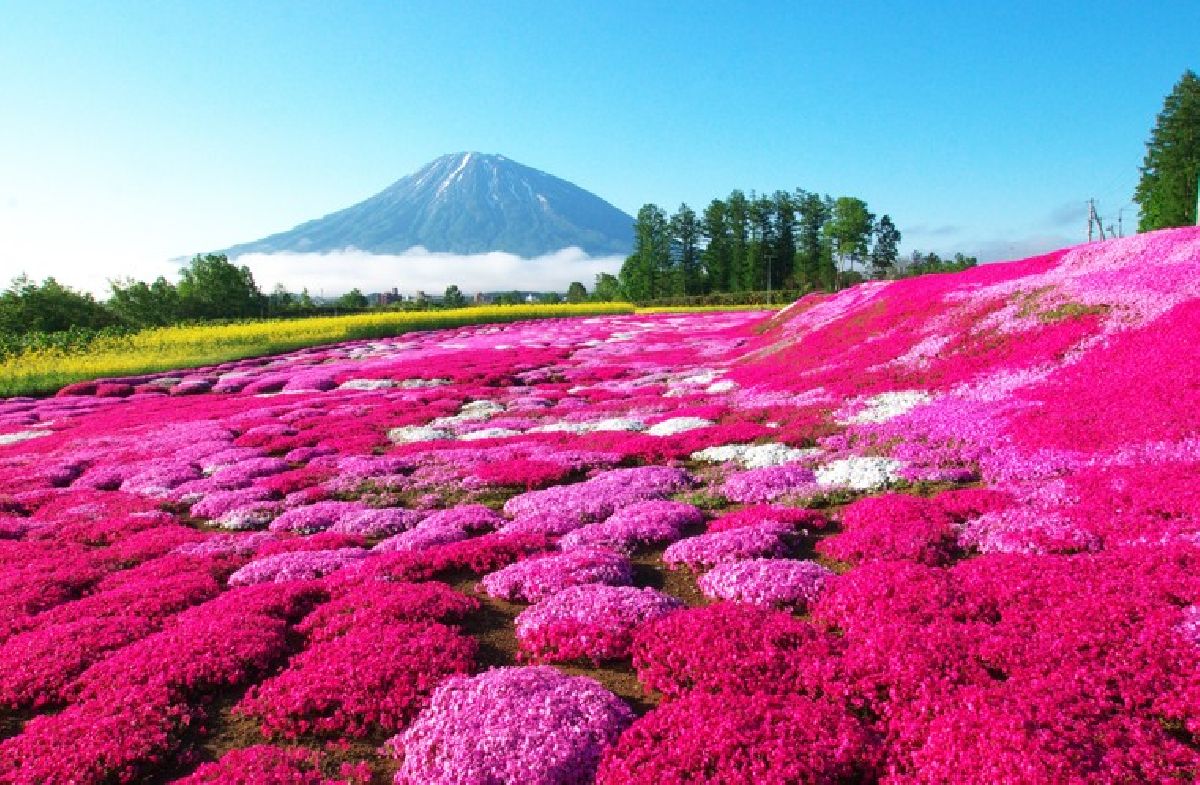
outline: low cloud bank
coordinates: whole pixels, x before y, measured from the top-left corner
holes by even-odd
[[[325,253],[305,253],[245,254],[233,261],[249,267],[261,289],[267,293],[279,283],[295,293],[306,287],[311,294],[338,295],[356,287],[365,293],[397,289],[410,295],[418,290],[439,295],[449,284],[457,285],[467,296],[477,292],[514,290],[565,291],[571,282],[579,281],[591,290],[596,275],[603,272],[616,274],[624,260],[621,256],[592,257],[578,248],[573,247],[535,258],[523,258],[509,253],[495,252],[467,255],[433,252],[417,247],[396,255],[380,255],[354,249]]]

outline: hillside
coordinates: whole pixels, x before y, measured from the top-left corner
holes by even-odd
[[[448,785],[468,781],[614,785],[671,782],[837,782],[893,785],[1190,782],[1200,775],[1200,227],[1069,248],[1041,257],[809,296],[778,313],[631,314],[472,326],[353,341],[194,370],[72,385],[51,399],[0,399],[0,781],[16,783],[170,781],[309,781]]]
[[[428,251],[467,254],[501,251],[531,258],[574,246],[594,255],[627,254],[631,250],[633,219],[600,198],[571,183],[501,156],[467,152],[442,156],[362,202],[263,239],[234,246],[225,251],[231,258],[249,253],[328,252],[353,248],[379,254],[399,253],[420,245]]]

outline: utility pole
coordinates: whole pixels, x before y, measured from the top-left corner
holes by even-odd
[[[1101,241],[1106,239],[1104,227],[1100,218],[1095,208],[1095,198],[1088,200],[1089,211],[1088,220],[1088,243],[1093,242],[1094,236],[1093,228],[1097,229]]]

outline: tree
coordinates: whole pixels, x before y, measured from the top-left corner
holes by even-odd
[[[1152,130],[1134,199],[1140,208],[1139,232],[1174,226],[1191,225],[1197,222],[1197,192],[1200,176],[1200,79],[1192,70],[1187,70],[1168,96]]]
[[[646,204],[639,211],[635,227],[635,244],[634,251],[623,264],[619,276],[622,290],[634,301],[646,301],[663,295],[671,271],[669,226],[666,213],[656,205]]]
[[[874,237],[870,258],[872,268],[876,277],[883,277],[890,270],[894,270],[898,257],[898,246],[902,237],[889,215],[884,214],[875,226]]]
[[[552,291],[548,292],[544,292],[539,294],[537,298],[539,303],[544,304],[558,304],[562,302],[562,297],[557,292]]]
[[[369,306],[369,299],[357,288],[353,288],[348,292],[340,296],[334,303],[335,307],[346,309],[361,309]]]
[[[673,248],[678,262],[674,265],[678,279],[675,286],[676,294],[695,295],[703,293],[703,284],[700,255],[700,251],[698,245],[701,229],[696,213],[684,202],[670,219],[670,227]]]
[[[832,210],[831,200],[816,193],[811,193],[798,189],[794,201],[797,214],[796,248],[794,264],[794,276],[799,284],[815,286],[820,285],[822,279],[821,268],[825,243],[823,230]]]
[[[587,300],[588,296],[587,290],[581,282],[570,282],[566,295],[566,301],[569,303],[581,303]]]
[[[65,331],[73,328],[98,329],[116,325],[119,319],[90,295],[64,286],[51,277],[44,279],[40,285],[24,275],[14,278],[9,287],[0,296],[0,332],[16,334]]]
[[[183,317],[202,319],[249,317],[261,314],[263,299],[248,267],[232,265],[224,254],[195,255],[188,265],[181,270],[179,283],[177,288]]]
[[[443,305],[448,308],[461,308],[467,306],[467,300],[457,285],[451,284],[445,289],[443,297]]]
[[[701,263],[703,271],[703,278],[706,284],[706,292],[711,291],[725,292],[730,291],[730,286],[732,263],[732,236],[727,217],[727,206],[721,199],[713,199],[705,209],[701,221],[701,230],[707,241],[706,247],[701,254]]]
[[[853,197],[839,197],[833,204],[831,216],[823,229],[833,244],[833,249],[836,254],[839,269],[844,269],[848,260],[852,270],[855,262],[866,255],[874,218],[863,200]]]
[[[142,327],[167,325],[178,321],[181,317],[180,300],[175,286],[161,276],[151,284],[126,278],[110,282],[111,295],[106,306],[124,322],[132,326]]]
[[[620,283],[617,277],[607,273],[598,273],[595,278],[592,295],[593,300],[599,302],[611,302],[623,299]]]
[[[788,283],[794,284],[792,277],[792,268],[796,252],[796,208],[791,194],[777,190],[773,196],[775,219],[775,246],[771,255],[772,265],[770,272],[770,289],[776,289]]]
[[[296,303],[296,299],[286,288],[282,283],[276,285],[267,299],[268,312],[274,314],[285,312],[292,309]]]

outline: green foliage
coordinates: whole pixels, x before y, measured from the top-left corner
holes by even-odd
[[[570,283],[566,295],[566,301],[569,303],[578,303],[585,302],[588,298],[587,290],[581,282],[576,281]]]
[[[889,216],[885,214],[879,220],[874,229],[874,241],[871,249],[870,260],[873,271],[876,277],[885,277],[887,273],[895,267],[898,259],[898,246],[901,240],[901,234],[894,224]]]
[[[1167,97],[1146,145],[1147,149],[1134,197],[1140,208],[1139,232],[1175,226],[1197,224],[1197,190],[1200,178],[1200,80],[1194,72],[1187,70]]]
[[[611,302],[623,300],[624,296],[618,278],[608,273],[598,273],[595,278],[591,300],[598,302]]]
[[[671,294],[700,295],[704,290],[699,244],[701,229],[696,213],[686,204],[682,204],[670,220],[670,227],[672,246],[672,266],[676,272],[672,281]]]
[[[96,330],[117,325],[119,318],[89,295],[59,284],[52,276],[38,284],[23,274],[14,279],[9,286],[0,296],[0,333],[15,335],[34,333],[55,333],[77,328],[85,330]]]
[[[649,299],[671,290],[670,229],[666,213],[656,205],[646,204],[639,211],[635,227],[635,245],[633,253],[627,258],[620,271],[619,278],[622,290],[634,301]]]
[[[467,299],[457,285],[452,284],[445,289],[443,297],[443,305],[448,308],[459,308],[467,306]]]
[[[838,197],[833,204],[830,218],[824,227],[824,233],[831,243],[839,263],[839,268],[844,268],[848,261],[852,271],[855,263],[866,256],[870,237],[874,226],[874,215],[869,211],[865,202],[855,197]]]
[[[543,292],[538,295],[538,302],[542,304],[560,304],[564,299],[556,292],[550,291],[552,292]]]
[[[180,271],[180,281],[177,288],[182,316],[189,319],[245,318],[262,315],[265,303],[248,267],[232,265],[224,254],[195,255],[188,265]]]
[[[175,286],[160,276],[151,284],[126,278],[121,280],[110,281],[111,296],[107,303],[108,308],[125,324],[136,327],[165,326],[179,321],[181,317],[181,307],[178,292]]]
[[[923,254],[915,249],[909,259],[902,264],[897,264],[892,273],[892,277],[903,278],[931,273],[956,272],[977,266],[978,262],[977,257],[956,253],[952,259],[944,259],[935,253]]]
[[[358,288],[354,288],[340,297],[335,302],[335,307],[343,309],[362,309],[368,307],[369,303],[368,299]]]

